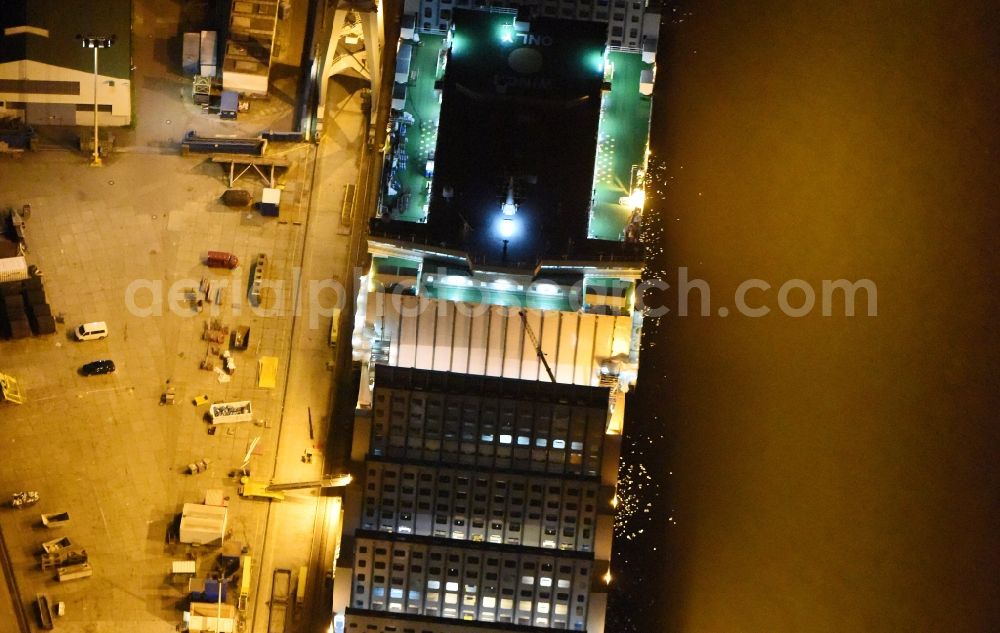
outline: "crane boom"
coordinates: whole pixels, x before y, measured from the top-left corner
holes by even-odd
[[[553,383],[557,382],[553,372],[540,346],[540,344],[529,323],[528,323],[526,314],[523,310],[519,310],[519,315],[525,331],[532,343],[536,351],[538,357],[542,363],[549,377]]]
[[[348,485],[352,479],[351,475],[347,474],[328,476],[321,480],[309,481],[274,483],[267,485],[267,491],[280,491],[300,489],[338,487]]]

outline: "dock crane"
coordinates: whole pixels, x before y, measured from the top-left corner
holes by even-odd
[[[341,487],[349,485],[353,479],[351,475],[346,473],[327,476],[320,480],[278,483],[252,480],[245,476],[241,478],[241,485],[238,492],[242,497],[263,499],[284,500],[284,491],[294,490]]]
[[[548,362],[536,336],[527,320],[527,316],[524,310],[520,310],[519,315],[525,331],[532,343],[536,351],[538,357],[542,363],[549,377],[553,383],[557,382],[553,372]]]
[[[269,499],[279,501],[284,499],[284,491],[290,490],[341,487],[349,485],[353,479],[352,475],[345,473],[330,475],[324,475],[322,479],[310,481],[301,481],[277,483],[270,481],[254,480],[249,477],[248,464],[261,437],[257,436],[250,441],[243,461],[239,469],[233,472],[241,474],[238,492],[244,498]]]

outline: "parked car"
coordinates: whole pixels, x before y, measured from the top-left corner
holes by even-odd
[[[107,337],[108,333],[108,325],[104,322],[91,322],[82,324],[75,330],[75,335],[78,341],[94,340]]]
[[[86,376],[105,374],[114,372],[116,368],[114,362],[111,360],[106,359],[95,361],[85,364],[81,367],[81,373]]]

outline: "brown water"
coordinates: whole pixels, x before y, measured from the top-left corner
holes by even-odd
[[[673,283],[679,265],[711,284],[713,306],[733,306],[732,291],[743,279],[758,277],[773,284],[770,293],[750,296],[773,307],[767,318],[668,316],[649,329],[638,390],[631,402],[633,439],[655,438],[644,459],[663,485],[643,536],[619,547],[624,565],[616,601],[625,593],[637,630],[683,632],[983,632],[1000,630],[997,443],[1000,403],[997,358],[1000,179],[998,116],[1000,23],[995,5],[910,2],[743,3],[711,1],[685,3],[663,34],[653,135],[663,222],[656,265]],[[821,279],[871,279],[878,286],[878,316],[790,318],[777,313],[776,288],[793,277],[819,287]]]

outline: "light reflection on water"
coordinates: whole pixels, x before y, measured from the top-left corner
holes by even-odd
[[[874,279],[879,291],[879,317],[664,317],[646,326],[639,385],[628,401],[622,496],[633,495],[618,523],[609,631],[813,631],[1000,631],[991,573],[999,564],[993,524],[982,520],[998,507],[996,459],[1000,382],[996,363],[998,306],[996,229],[1000,195],[996,111],[1000,51],[991,4],[892,5],[866,2],[810,3],[726,3],[707,1],[685,7],[661,37],[653,138],[656,166],[650,199],[657,219],[644,230],[651,254],[650,270],[669,277],[682,265],[711,283],[713,296],[728,296],[743,279]]]

